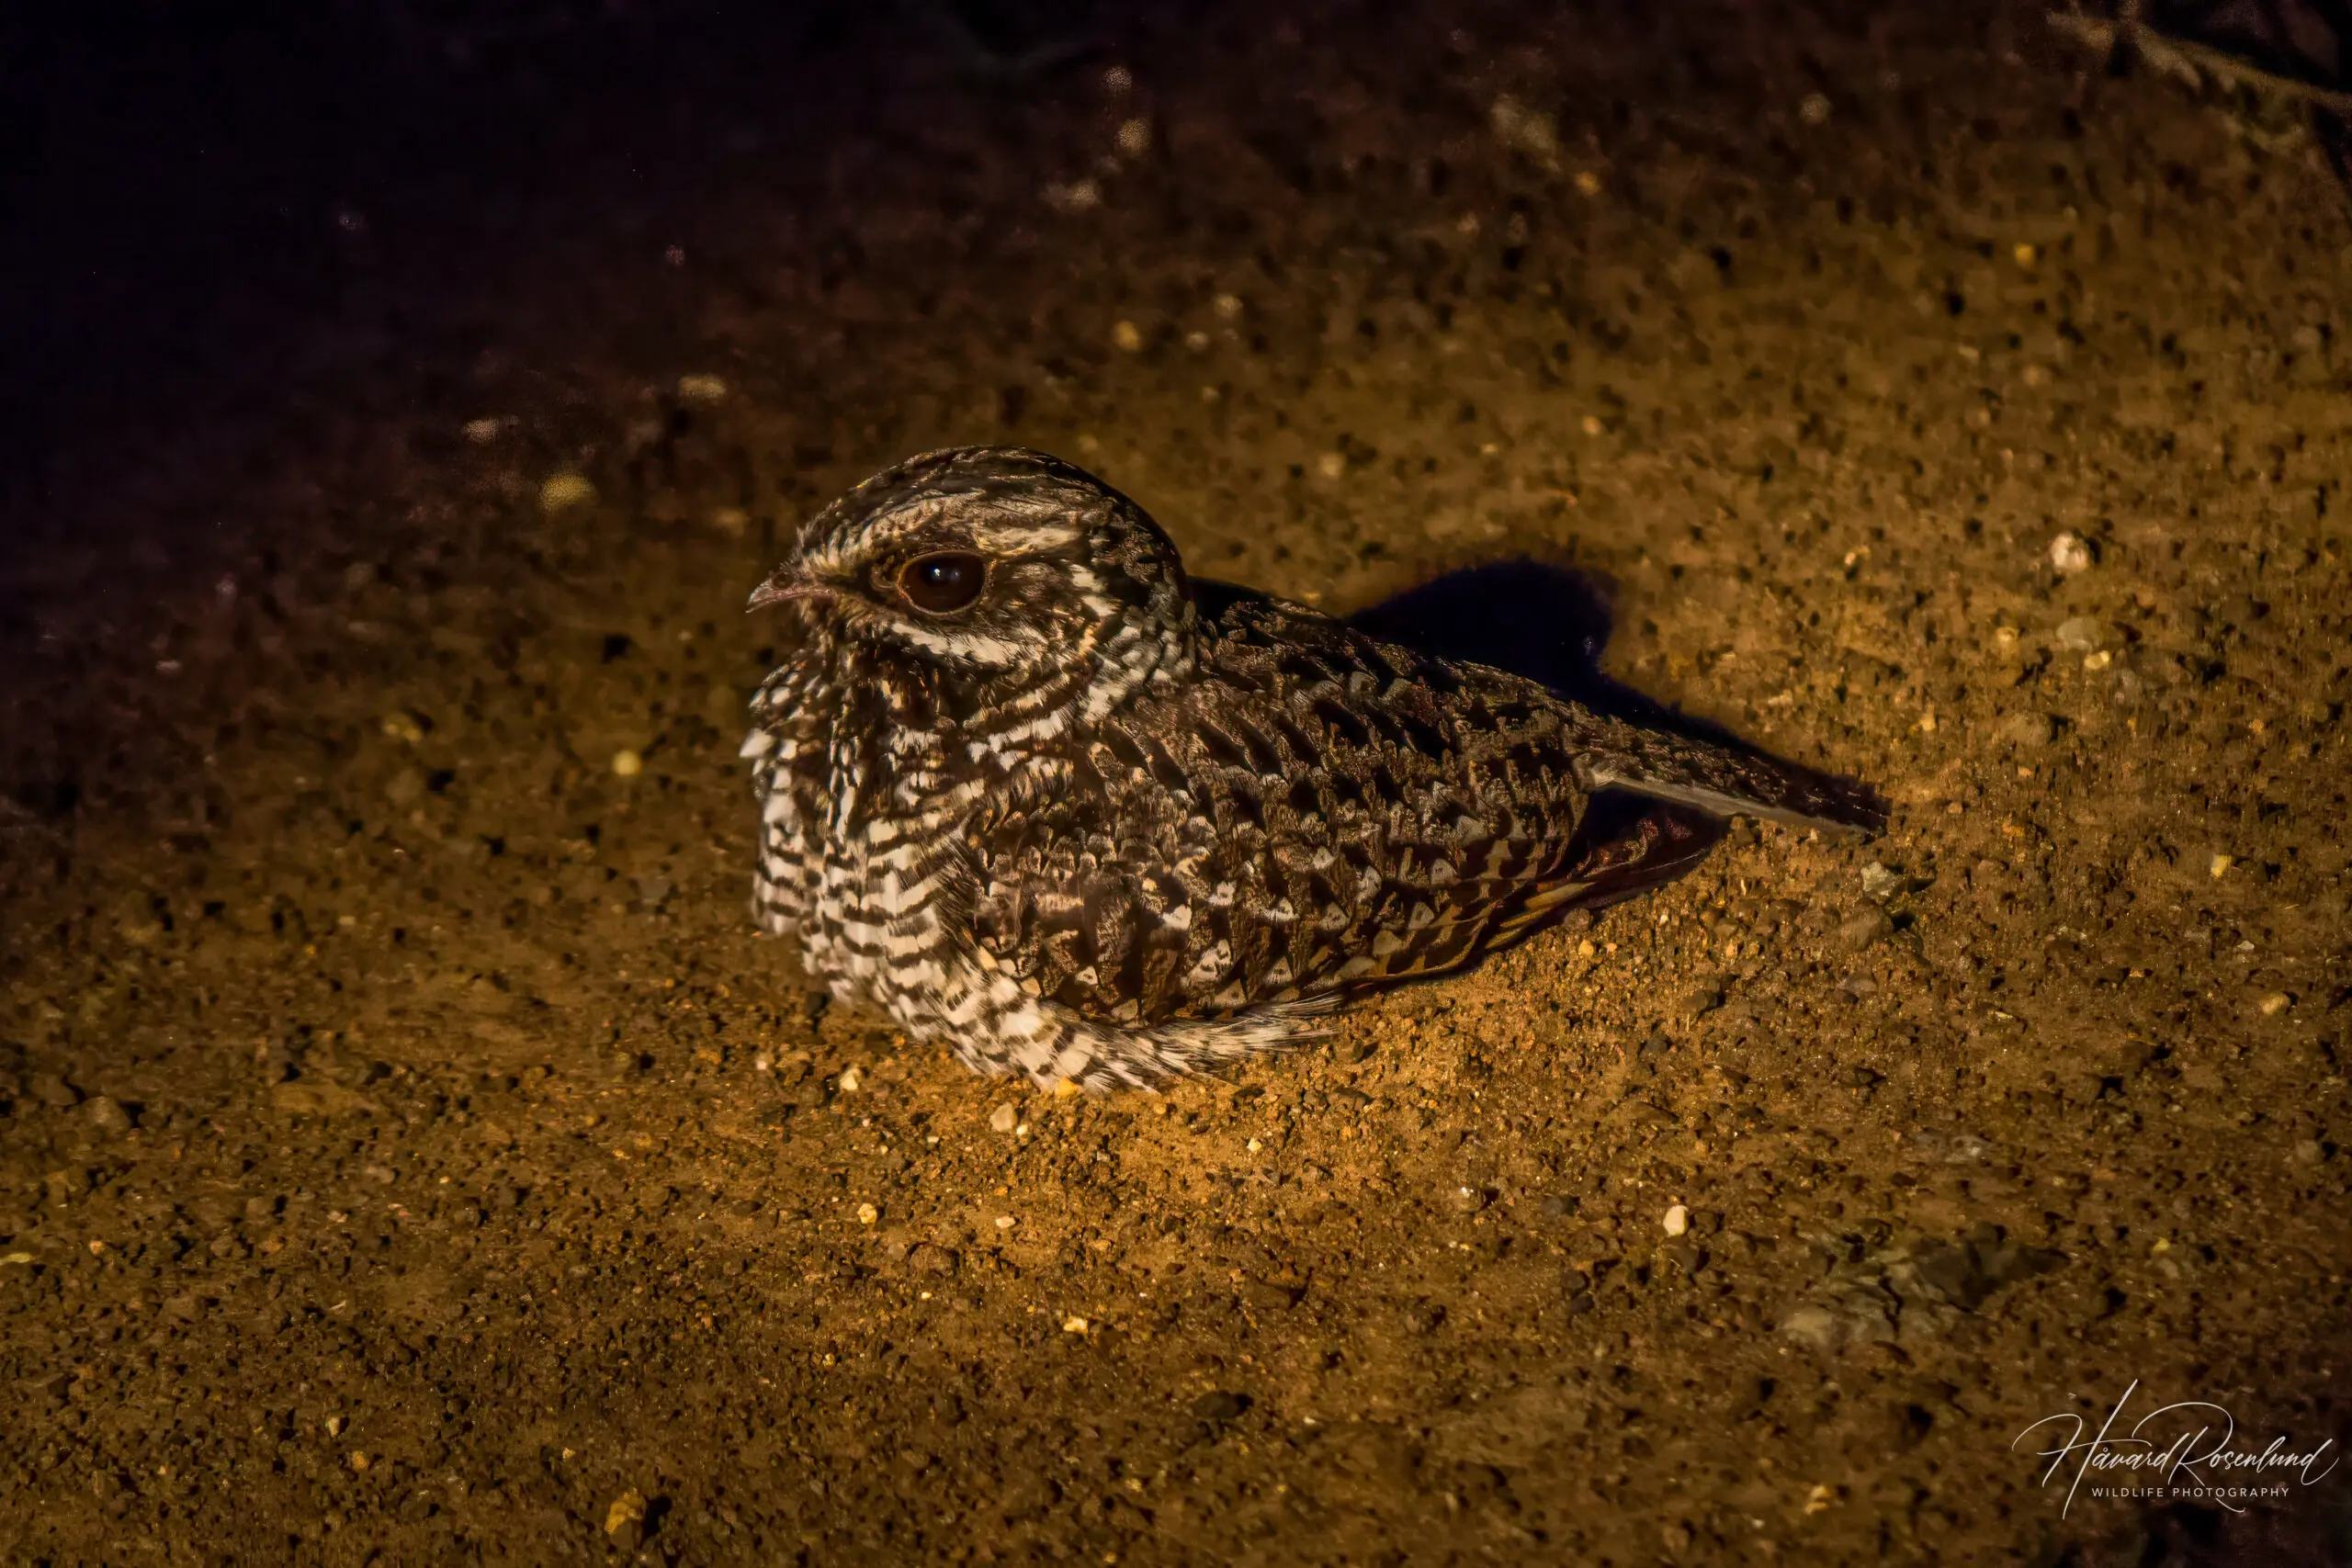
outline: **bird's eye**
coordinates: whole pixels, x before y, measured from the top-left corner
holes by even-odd
[[[967,608],[978,598],[987,582],[988,562],[982,556],[964,552],[938,552],[919,557],[907,564],[899,576],[899,588],[903,596],[917,608],[929,613],[944,615]]]

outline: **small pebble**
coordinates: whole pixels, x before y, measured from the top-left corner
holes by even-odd
[[[1211,1391],[1196,1398],[1191,1405],[1191,1413],[1196,1420],[1208,1423],[1221,1423],[1234,1420],[1249,1409],[1252,1402],[1248,1395],[1229,1391]]]
[[[463,434],[468,441],[476,445],[489,445],[497,440],[504,427],[503,422],[497,418],[485,417],[468,422],[463,427]]]
[[[1001,1231],[1012,1229],[1016,1224],[1015,1217],[1009,1215],[1001,1215],[996,1218],[995,1223],[996,1227]]]
[[[2290,1004],[2290,999],[2285,993],[2274,993],[2263,997],[2259,1004],[2260,1011],[2266,1016],[2274,1016],[2287,1009]]]
[[[1807,126],[1818,126],[1826,123],[1831,117],[1832,104],[1826,95],[1816,92],[1806,96],[1799,104],[1798,112],[1801,121]]]
[[[2064,622],[2057,627],[2056,639],[2061,647],[2075,652],[2089,652],[2101,647],[2109,639],[2110,627],[2092,617],[2076,616]]]
[[[1849,951],[1859,952],[1871,945],[1888,934],[1893,929],[1891,919],[1883,909],[1873,907],[1860,910],[1842,922],[1838,929],[1838,937],[1841,944]]]
[[[29,1081],[32,1097],[51,1109],[69,1109],[80,1103],[82,1096],[58,1074],[34,1074]]]
[[[1679,1005],[1684,1011],[1694,1017],[1711,1012],[1723,1006],[1725,998],[1722,987],[1711,983],[1702,983],[1684,993]]]
[[[1245,302],[1237,295],[1227,292],[1217,295],[1212,303],[1215,313],[1221,319],[1228,321],[1238,319],[1243,311]]]
[[[1101,79],[1105,91],[1114,96],[1123,96],[1133,89],[1134,78],[1131,70],[1123,64],[1114,64],[1105,69]]]
[[[876,1205],[870,1202],[862,1202],[856,1207],[855,1215],[858,1223],[863,1225],[871,1225],[877,1222],[879,1213]]]
[[[1081,1315],[1071,1314],[1064,1319],[1061,1325],[1064,1332],[1072,1334],[1084,1335],[1089,1331],[1090,1325],[1088,1319]]]
[[[2093,563],[2089,544],[2077,533],[2068,531],[2059,534],[2049,545],[2048,555],[2052,567],[2060,576],[2073,576],[2088,570]]]
[[[1318,475],[1325,479],[1337,479],[1344,474],[1347,463],[1345,454],[1334,451],[1319,455],[1316,465]]]
[[[614,753],[610,765],[614,775],[623,778],[633,778],[639,775],[643,769],[643,761],[639,753],[633,750],[624,749]]]
[[[552,475],[544,482],[539,492],[539,505],[544,513],[551,515],[594,503],[596,496],[594,486],[583,476],[572,473]]]
[[[2048,746],[2056,738],[2056,725],[2051,716],[2038,711],[2028,710],[2012,714],[2001,722],[1997,731],[2001,739],[2018,747],[2037,748]]]
[[[1067,1077],[1063,1077],[1056,1082],[1053,1092],[1056,1099],[1065,1100],[1075,1098],[1083,1093],[1083,1089],[1077,1079]]]
[[[1057,210],[1073,214],[1091,210],[1102,205],[1101,188],[1093,180],[1084,179],[1065,184],[1060,183],[1047,184],[1041,193],[1046,203]]]
[[[1662,1223],[1665,1234],[1670,1236],[1681,1236],[1687,1232],[1690,1223],[1690,1212],[1685,1205],[1678,1203],[1669,1207],[1665,1213]]]
[[[729,506],[718,508],[710,514],[709,523],[714,529],[729,537],[740,537],[746,532],[749,521],[748,513],[740,508]]]
[[[1601,178],[1592,170],[1579,170],[1574,177],[1573,183],[1579,193],[1589,197],[1599,195],[1602,188]]]
[[[1143,334],[1133,321],[1122,320],[1114,323],[1112,332],[1112,341],[1114,346],[1123,352],[1129,353],[1140,352],[1144,345]]]
[[[1148,119],[1138,117],[1126,119],[1117,128],[1116,140],[1120,152],[1129,157],[1141,157],[1149,152],[1152,144],[1152,127]]]
[[[2231,870],[2234,863],[2234,857],[2227,853],[2216,853],[2211,856],[2209,865],[2209,875],[2214,879],[2221,879]]]
[[[1901,876],[1882,863],[1873,862],[1865,865],[1860,872],[1861,886],[1866,896],[1882,901],[1893,895],[1901,885]]]
[[[636,1539],[640,1533],[647,1511],[647,1501],[641,1492],[633,1487],[624,1492],[608,1506],[604,1524],[605,1532],[610,1537]]]
[[[1551,115],[1532,109],[1509,96],[1498,96],[1489,111],[1490,125],[1497,137],[1507,146],[1524,152],[1547,164],[1556,161],[1558,151],[1557,127]]]
[[[858,1069],[854,1066],[842,1071],[836,1081],[839,1093],[856,1093],[862,1088],[862,1078]]]
[[[706,374],[688,374],[679,377],[675,388],[676,395],[682,402],[704,406],[715,405],[727,398],[729,389],[726,382],[717,376]]]
[[[1014,1132],[1018,1120],[1018,1109],[1013,1103],[1006,1102],[996,1107],[989,1115],[989,1125],[993,1132],[1002,1134],[1010,1134]]]

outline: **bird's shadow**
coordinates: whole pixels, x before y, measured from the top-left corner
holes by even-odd
[[[1520,558],[1453,570],[1368,607],[1347,618],[1357,630],[1431,656],[1487,665],[1537,682],[1595,711],[1652,729],[1668,731],[1744,750],[1752,749],[1722,726],[1679,712],[1603,672],[1600,661],[1614,625],[1606,579],[1555,564]]]
[[[1357,631],[1424,655],[1487,666],[1536,682],[1595,711],[1648,728],[1674,733],[1737,750],[1753,750],[1721,725],[1682,714],[1602,672],[1600,660],[1613,626],[1606,579],[1554,564],[1520,558],[1453,570],[1357,612],[1345,621]],[[1271,601],[1264,591],[1197,576],[1191,584],[1203,616],[1214,622],[1234,603]]]
[[[1479,663],[1534,681],[1593,710],[1648,728],[1679,734],[1743,750],[1750,749],[1724,727],[1680,713],[1602,671],[1600,661],[1614,626],[1608,580],[1557,564],[1521,558],[1453,570],[1361,610],[1347,619],[1351,626],[1372,637],[1450,660]],[[1645,818],[1659,815],[1676,818],[1694,854],[1668,875],[1677,874],[1722,835],[1724,824],[1695,811],[1611,793],[1594,800],[1577,835],[1587,853],[1640,832]],[[1648,884],[1645,876],[1626,890]]]

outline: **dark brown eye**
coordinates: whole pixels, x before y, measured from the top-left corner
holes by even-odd
[[[933,614],[946,614],[964,609],[977,600],[986,584],[988,563],[982,556],[962,552],[939,552],[917,558],[903,568],[899,578],[899,592],[917,608]]]

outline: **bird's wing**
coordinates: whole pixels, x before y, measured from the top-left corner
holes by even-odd
[[[1569,712],[1541,687],[1504,673],[1421,658],[1293,605],[1242,603],[1221,615],[1200,677],[1180,694],[1107,716],[1069,750],[983,808],[970,829],[980,887],[975,911],[982,945],[1026,987],[1091,1018],[1131,1025],[1227,1014],[1261,1003],[1309,1001],[1358,986],[1445,972],[1525,934],[1593,890],[1574,830],[1585,807]]]

